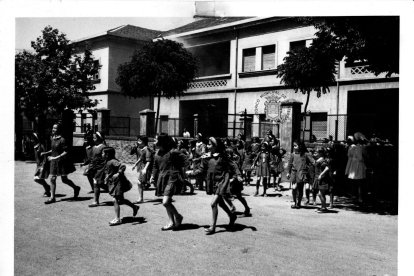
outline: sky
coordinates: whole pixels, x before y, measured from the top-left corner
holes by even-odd
[[[59,18],[53,17],[41,18],[37,17],[26,18],[24,17],[16,18],[16,35],[15,48],[20,50],[23,49],[31,49],[31,41],[35,41],[37,37],[41,36],[41,32],[45,27],[49,25],[66,34],[69,40],[75,40],[104,32],[117,27],[127,24],[155,30],[166,31],[185,25],[194,21],[192,16],[186,17],[119,17],[115,18],[101,17],[71,17]]]

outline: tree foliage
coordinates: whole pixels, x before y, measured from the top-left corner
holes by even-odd
[[[399,73],[399,41],[400,39],[399,16],[354,16],[350,17],[300,18],[298,20],[304,23],[313,25],[317,30],[316,34],[317,38],[316,41],[320,41],[328,49],[334,54],[337,60],[342,60],[345,56],[345,62],[352,63],[356,61],[360,61],[368,63],[371,71],[376,75],[384,72],[388,78],[394,73]]]
[[[42,32],[42,36],[38,37],[36,41],[32,41],[31,45],[34,50],[33,54],[32,52],[24,51],[15,55],[15,98],[16,112],[23,112],[28,119],[33,121],[37,118],[39,124],[43,124],[47,117],[59,117],[65,109],[77,109],[94,107],[98,102],[88,99],[88,92],[96,89],[91,80],[91,76],[99,71],[99,66],[94,64],[92,53],[87,47],[83,55],[77,55],[76,50],[63,33],[59,33],[58,29],[47,26]]]
[[[123,93],[128,96],[136,98],[161,95],[167,98],[176,97],[180,97],[184,91],[188,89],[191,82],[197,77],[198,71],[198,63],[197,58],[183,47],[183,44],[174,41],[162,39],[147,44],[139,51],[135,51],[130,62],[122,64],[118,68],[118,75],[115,82],[120,86]]]

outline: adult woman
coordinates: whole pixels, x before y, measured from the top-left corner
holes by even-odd
[[[73,188],[74,192],[74,198],[77,198],[79,194],[81,188],[73,183],[67,176],[69,174],[76,170],[72,162],[68,159],[67,152],[67,146],[65,140],[61,135],[61,124],[54,124],[52,129],[51,146],[51,151],[41,153],[41,155],[50,154],[52,155],[47,157],[50,162],[50,169],[51,183],[50,198],[44,204],[48,204],[56,202],[55,196],[56,188],[56,180],[57,176],[61,176],[62,182]]]
[[[358,201],[362,203],[362,196],[361,192],[362,184],[366,176],[366,169],[365,160],[367,156],[365,150],[362,145],[362,144],[366,139],[362,133],[356,132],[352,138],[352,136],[348,137],[348,141],[350,145],[348,149],[348,160],[346,168],[345,173],[352,182],[352,187],[355,191],[355,185],[357,189],[357,193]]]

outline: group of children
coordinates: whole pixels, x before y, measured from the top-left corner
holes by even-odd
[[[321,213],[329,212],[326,203],[326,194],[330,193],[330,204],[329,208],[333,208],[333,186],[335,173],[331,156],[329,149],[317,148],[309,152],[303,142],[295,141],[293,145],[294,151],[291,155],[288,164],[287,178],[290,179],[292,187],[292,196],[294,204],[290,207],[296,209],[300,209],[303,196],[303,192],[305,188],[306,201],[305,204],[311,204],[316,206],[316,194],[318,193],[321,203],[321,208],[316,209],[316,212]],[[311,190],[313,202],[310,202],[310,194]]]
[[[85,161],[79,166],[85,167],[83,174],[87,177],[95,200],[88,207],[100,207],[100,191],[108,192],[113,198],[115,213],[115,219],[109,222],[110,226],[121,224],[120,205],[124,204],[133,208],[133,216],[137,215],[139,207],[133,204],[144,203],[143,190],[152,183],[156,188],[156,195],[164,197],[162,201],[168,216],[168,223],[160,229],[164,230],[177,230],[182,223],[183,217],[172,203],[172,197],[183,192],[189,179],[194,179],[199,190],[206,190],[206,194],[213,195],[211,205],[213,217],[211,225],[205,232],[209,235],[215,233],[219,205],[229,216],[229,227],[232,228],[237,218],[231,198],[239,199],[245,209],[242,216],[250,216],[250,208],[242,194],[243,184],[250,185],[252,172],[257,176],[255,196],[259,196],[260,181],[263,185],[263,192],[261,196],[267,197],[266,189],[272,177],[275,191],[281,190],[281,174],[284,170],[282,159],[286,151],[280,147],[278,139],[269,131],[263,141],[255,137],[250,145],[246,146],[243,135],[239,135],[238,139],[232,143],[228,138],[222,139],[211,136],[206,144],[201,133],[197,134],[197,139],[190,142],[189,149],[185,140],[178,141],[164,133],[157,135],[154,144],[158,150],[151,149],[148,144],[148,138],[144,136],[138,137],[137,144],[130,153],[137,155],[137,160],[132,169],[137,169],[138,177],[138,200],[133,203],[124,198],[124,193],[131,189],[132,184],[124,175],[126,166],[116,159],[114,148],[106,146],[105,140],[101,132],[85,135],[86,151]],[[313,204],[318,190],[322,205],[318,212],[326,212],[325,194],[331,190],[331,174],[329,158],[325,158],[325,152],[319,148],[312,157],[301,143],[294,142],[294,152],[290,157],[287,176],[292,180],[293,208],[300,208],[305,184],[308,191],[310,185],[313,190]],[[50,197],[44,204],[55,203],[56,176],[61,176],[62,182],[74,188],[74,198],[78,197],[80,189],[66,176],[76,169],[67,157],[67,149],[64,138],[60,136],[60,125],[54,124],[52,132],[52,150],[47,152],[35,133],[34,137],[37,166],[34,180],[45,188],[44,196]],[[51,186],[47,185],[45,180],[51,174]],[[307,191],[308,204],[309,196]]]

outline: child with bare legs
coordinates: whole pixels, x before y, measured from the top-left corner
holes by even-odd
[[[229,159],[225,151],[225,146],[221,139],[212,137],[209,138],[208,148],[210,152],[202,160],[202,166],[194,172],[192,171],[187,171],[187,175],[191,176],[201,174],[207,172],[207,186],[206,188],[207,194],[212,194],[213,198],[211,203],[212,213],[212,223],[210,227],[204,230],[207,236],[215,233],[218,214],[218,205],[226,212],[230,219],[229,228],[231,231],[237,218],[236,214],[232,213],[224,201],[223,197],[230,194],[230,177],[236,178],[238,176],[237,169],[237,165]]]

